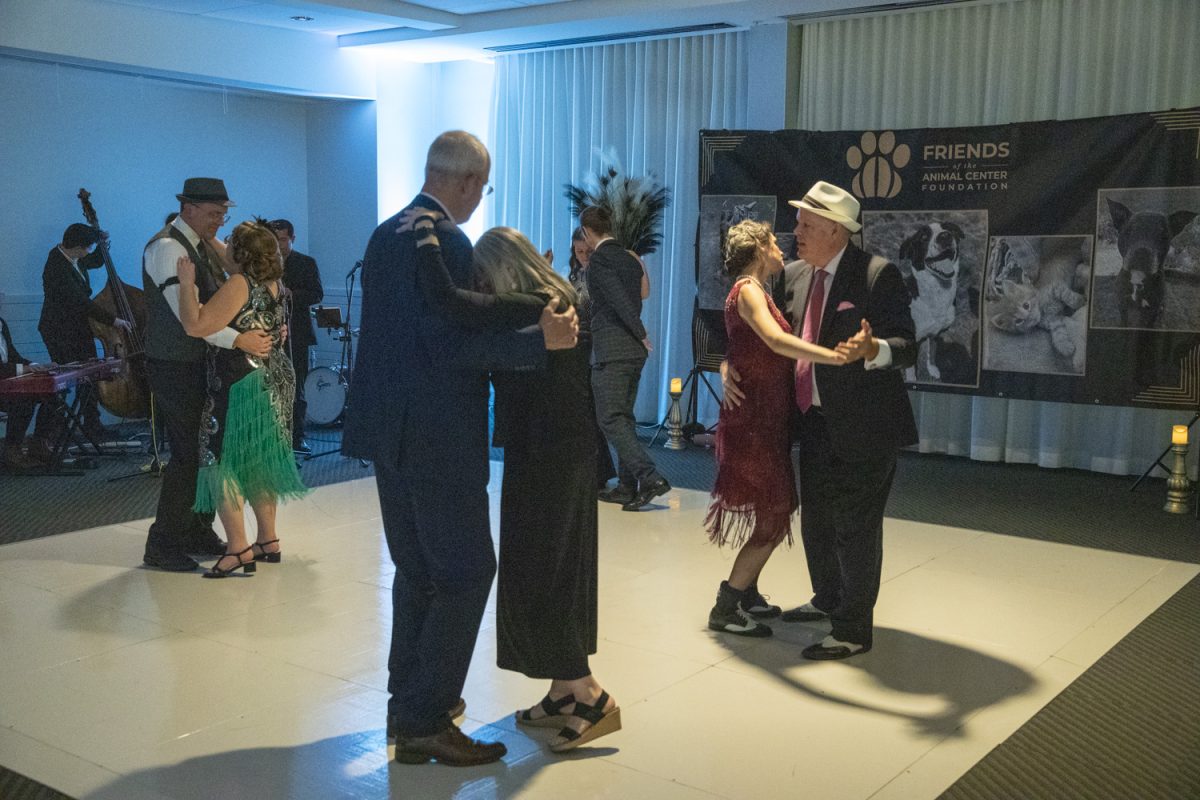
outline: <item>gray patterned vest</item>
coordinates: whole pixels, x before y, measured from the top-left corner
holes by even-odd
[[[189,336],[162,294],[167,287],[178,284],[178,278],[173,275],[161,284],[156,284],[147,273],[144,264],[144,248],[142,273],[146,312],[145,352],[149,359],[177,362],[200,362],[205,354],[206,343],[203,339]],[[147,243],[146,248],[159,239],[172,238],[183,246],[196,266],[196,281],[201,304],[209,301],[224,282],[224,274],[216,264],[216,256],[204,245],[194,248],[183,233],[172,225],[167,225]]]

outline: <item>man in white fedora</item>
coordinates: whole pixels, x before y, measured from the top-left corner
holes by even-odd
[[[820,180],[800,199],[789,203],[798,209],[795,233],[799,260],[786,265],[775,298],[798,336],[844,353],[853,363],[838,368],[797,361],[793,438],[799,443],[797,476],[801,505],[801,533],[813,589],[812,600],[781,615],[784,622],[831,621],[831,633],[802,652],[803,657],[816,660],[843,659],[872,649],[873,609],[879,592],[882,556],[882,518],[896,469],[898,448],[917,443],[916,425],[902,377],[903,369],[915,363],[917,349],[909,296],[899,269],[881,257],[869,255],[849,240],[860,229],[858,200],[841,188]],[[724,376],[727,402],[738,402],[737,375]],[[759,610],[763,615],[779,613],[774,606]]]

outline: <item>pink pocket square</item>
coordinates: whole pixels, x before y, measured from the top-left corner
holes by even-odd
[[[839,303],[836,309],[836,312],[841,312],[846,310],[850,310],[855,308],[854,304],[848,301],[843,301]]]

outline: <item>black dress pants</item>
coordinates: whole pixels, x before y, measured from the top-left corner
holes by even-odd
[[[496,567],[488,513],[487,410],[483,399],[460,397],[461,417],[455,421],[440,413],[427,417],[414,414],[395,423],[402,428],[398,457],[374,462],[385,538],[396,569],[393,584],[393,623],[389,658],[388,713],[396,716],[400,736],[432,736],[450,723],[447,713],[456,703],[462,691]]]
[[[147,552],[183,552],[189,538],[211,530],[214,514],[197,514],[193,511],[199,462],[199,434],[202,411],[206,395],[206,370],[204,362],[172,362],[147,359],[147,367],[156,416],[163,421],[170,450],[170,459],[162,473],[160,494],[155,520],[150,529],[146,545]]]
[[[824,416],[816,408],[802,416],[799,424],[797,476],[801,507],[801,534],[814,593],[811,603],[830,614],[834,639],[870,646],[872,642],[873,610],[879,593],[882,559],[882,521],[897,462],[896,451],[890,450],[866,460],[846,461],[834,452]]]
[[[307,404],[304,392],[305,383],[309,373],[309,346],[296,346],[290,348],[291,360],[295,373],[295,393],[293,405],[293,429],[292,434],[293,444],[299,444],[304,437]]]

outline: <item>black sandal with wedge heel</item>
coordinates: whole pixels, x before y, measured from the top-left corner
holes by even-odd
[[[253,558],[255,562],[274,563],[280,563],[282,556],[280,551],[269,552],[265,550],[266,546],[277,543],[280,541],[276,538],[262,543],[252,543],[250,546],[254,553]]]
[[[534,718],[531,714],[532,708],[520,710],[515,715],[516,722],[521,725],[533,727],[561,727],[568,715],[564,714],[561,709],[576,702],[572,693],[557,700],[552,700],[548,695],[541,700],[538,706],[544,712],[544,716]]]
[[[241,551],[222,555],[212,567],[201,576],[205,578],[227,578],[240,568],[246,574],[251,575],[255,573],[257,565],[252,556],[250,561],[243,561],[242,556],[248,553],[252,553],[253,546],[249,546]],[[236,564],[228,569],[223,569],[219,566],[222,560],[229,557],[236,558]]]
[[[570,716],[579,717],[590,724],[581,733],[569,727],[563,727],[556,738],[550,742],[549,749],[556,753],[563,753],[602,736],[621,730],[620,709],[616,704],[608,713],[603,710],[610,698],[607,691],[603,691],[594,705],[577,702]]]

